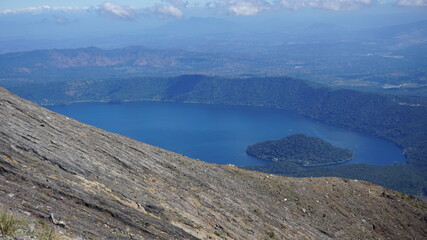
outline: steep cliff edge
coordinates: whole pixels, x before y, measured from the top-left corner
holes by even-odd
[[[288,178],[247,171],[231,166],[215,165],[196,160],[92,127],[47,110],[0,89],[0,205],[46,221],[53,215],[61,222],[64,234],[75,237],[121,239],[332,239],[425,239],[427,235],[427,204],[403,194],[365,182],[335,178]]]

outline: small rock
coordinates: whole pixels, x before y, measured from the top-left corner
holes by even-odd
[[[54,217],[53,213],[50,213],[49,219],[50,218],[52,222],[52,223],[58,226],[65,228],[66,226],[66,224],[62,221],[58,220]]]
[[[24,211],[19,209],[18,211],[23,214],[27,215],[28,216],[32,215],[31,214],[30,212]],[[20,204],[24,204],[24,200],[23,202]]]
[[[385,192],[384,193],[383,191],[381,196],[386,198],[393,199],[394,199],[394,196],[389,193]]]

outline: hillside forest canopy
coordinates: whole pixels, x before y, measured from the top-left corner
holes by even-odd
[[[301,134],[294,134],[278,140],[273,140],[261,142],[249,146],[245,149],[248,154],[261,159],[269,160],[275,162],[292,162],[304,167],[322,166],[346,162],[352,159],[354,154],[350,149],[335,147],[331,144],[319,138],[311,137]]]

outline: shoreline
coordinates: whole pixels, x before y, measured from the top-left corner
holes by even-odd
[[[390,142],[402,150],[403,154],[404,153],[408,146],[403,146],[399,144],[393,140],[385,137],[363,131],[342,125],[338,124],[332,124],[326,121],[319,119],[310,117],[299,112],[294,110],[285,109],[273,106],[269,106],[262,104],[257,105],[251,104],[243,104],[245,103],[235,104],[219,103],[211,102],[189,101],[180,101],[166,100],[158,98],[152,98],[148,99],[143,99],[133,100],[129,99],[121,100],[111,100],[107,99],[97,100],[88,100],[74,101],[65,103],[57,104],[46,104],[36,103],[42,106],[65,106],[73,104],[84,103],[108,103],[112,101],[121,101],[113,104],[133,103],[144,102],[161,102],[170,103],[193,104],[220,105],[231,106],[242,106],[264,108],[268,108],[286,111],[293,112],[305,118],[321,122],[328,125],[341,128],[359,133],[361,133],[370,137],[374,137],[382,139]],[[354,157],[354,151],[353,154],[352,159],[330,164],[325,165],[303,166],[300,167],[321,167],[334,165],[338,164],[342,164],[352,160]],[[404,162],[398,164],[408,163],[407,154],[404,154],[403,155],[405,160]],[[384,166],[393,165],[393,164],[384,165]]]

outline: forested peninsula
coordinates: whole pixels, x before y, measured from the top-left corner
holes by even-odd
[[[261,142],[251,145],[246,148],[246,152],[250,155],[261,159],[270,160],[274,162],[292,162],[304,167],[318,166],[322,166],[341,163],[351,160],[353,157],[353,152],[349,149],[336,147],[329,143],[319,138],[307,136],[302,134],[294,134],[281,139]]]

